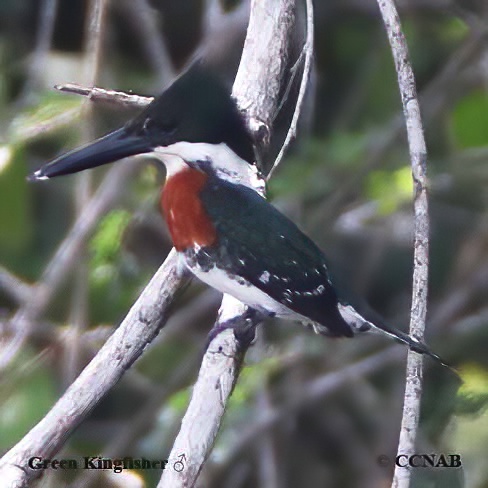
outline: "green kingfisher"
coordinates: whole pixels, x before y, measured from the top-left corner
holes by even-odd
[[[119,129],[85,146],[64,154],[42,167],[30,176],[30,180],[42,180],[91,168],[135,155],[146,154],[163,162],[166,167],[166,181],[161,194],[161,207],[181,263],[203,282],[223,293],[228,293],[250,307],[266,315],[295,320],[312,325],[315,331],[324,335],[349,337],[372,328],[404,343],[417,352],[426,354],[442,362],[424,343],[387,325],[372,310],[347,302],[332,283],[324,254],[310,238],[255,190],[258,177],[254,165],[253,144],[244,119],[228,89],[215,76],[197,63],[180,77],[135,118]]]

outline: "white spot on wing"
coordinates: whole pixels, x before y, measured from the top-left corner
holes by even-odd
[[[264,284],[268,283],[270,278],[270,273],[268,271],[264,271],[259,278],[260,279],[258,280]]]

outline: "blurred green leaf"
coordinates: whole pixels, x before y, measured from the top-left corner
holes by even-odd
[[[89,270],[90,274],[90,299],[92,306],[93,319],[97,322],[107,322],[112,323],[115,317],[122,315],[133,301],[135,295],[141,283],[144,283],[147,277],[138,273],[139,269],[129,253],[124,252],[122,243],[124,233],[131,220],[131,214],[125,210],[118,209],[110,212],[101,220],[94,235],[89,242],[88,247],[90,254]]]
[[[83,101],[82,97],[70,97],[57,92],[49,91],[44,93],[40,96],[37,104],[18,114],[12,121],[10,125],[9,136],[9,140],[14,142],[25,141],[39,134],[42,127],[48,125],[60,117],[65,118],[67,123],[72,120],[75,115],[81,108]]]
[[[460,148],[478,147],[488,145],[488,93],[483,91],[475,91],[466,96],[459,101],[452,112],[452,124],[455,141]]]
[[[401,205],[406,202],[411,200],[413,189],[411,174],[411,170],[409,165],[394,171],[387,171],[379,170],[371,172],[368,176],[366,184],[366,193],[369,198],[377,201],[379,205],[379,211],[383,214],[389,214],[394,212]]]
[[[458,42],[465,38],[469,33],[469,27],[466,23],[461,17],[446,17],[442,23],[440,24],[439,33],[440,40],[444,42]]]
[[[242,370],[239,377],[239,381],[236,386],[229,402],[229,410],[241,408],[253,398],[257,391],[262,385],[264,380],[272,374],[279,366],[278,358],[273,357],[269,357],[256,364],[246,366]]]
[[[350,168],[356,162],[360,160],[366,148],[367,140],[364,134],[352,132],[337,132],[330,135],[325,145],[319,141],[314,141],[311,147],[315,159],[320,163],[340,167]]]
[[[174,409],[178,413],[183,413],[189,404],[190,398],[191,388],[186,388],[176,392],[168,399],[167,404],[168,407]]]
[[[472,364],[464,367],[461,371],[460,374],[463,383],[458,393],[458,404],[457,409],[458,413],[470,414],[477,413],[488,405],[488,372],[477,365]]]
[[[89,246],[92,268],[94,274],[93,278],[96,280],[98,275],[103,280],[106,275],[110,275],[109,266],[116,262],[120,251],[123,234],[131,219],[131,215],[128,211],[121,209],[110,211],[100,222],[96,232],[90,241]]]
[[[30,237],[32,228],[29,201],[29,195],[26,179],[26,175],[27,171],[24,156],[24,152],[22,146],[6,145],[0,145],[0,248],[7,250],[21,250]]]

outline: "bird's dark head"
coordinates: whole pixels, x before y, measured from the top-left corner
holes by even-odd
[[[29,178],[36,180],[47,179],[55,176],[73,173],[116,161],[125,157],[148,153],[161,154],[170,147],[176,148],[185,147],[184,152],[188,152],[188,145],[195,145],[195,149],[204,145],[225,147],[249,164],[254,161],[252,141],[246,127],[245,122],[227,88],[214,73],[205,68],[199,63],[195,63],[133,120],[129,121],[125,126],[87,145],[65,154],[42,167]]]

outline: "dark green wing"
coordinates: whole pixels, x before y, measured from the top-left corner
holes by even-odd
[[[337,307],[337,295],[329,280],[325,257],[318,247],[292,222],[254,191],[244,186],[230,183],[210,176],[209,183],[201,194],[204,207],[216,226],[219,237],[218,245],[214,248],[205,250],[211,262],[217,262],[218,266],[246,279],[250,283],[293,311],[327,327],[332,335],[341,336],[353,336],[351,328],[342,318]]]

